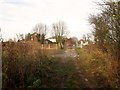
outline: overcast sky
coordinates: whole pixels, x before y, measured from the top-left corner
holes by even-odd
[[[78,38],[79,39],[85,34],[91,32],[91,27],[88,22],[88,17],[89,19],[90,14],[94,14],[97,12],[98,12],[96,4],[93,2],[98,2],[101,0],[0,0],[0,26],[2,30],[2,35],[4,39],[13,38],[17,36],[15,35],[21,33],[25,34],[32,31],[33,27],[38,23],[43,23],[48,25],[49,29],[50,30],[51,30],[51,25],[55,22],[59,21],[63,21],[66,23],[68,31],[70,32],[68,36],[74,36]],[[50,32],[49,30],[49,35],[48,33],[47,37],[50,36]]]

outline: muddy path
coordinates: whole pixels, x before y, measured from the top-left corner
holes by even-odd
[[[81,65],[78,63],[81,63],[77,60],[79,60],[79,56],[75,50],[73,49],[67,49],[69,50],[62,51],[57,53],[53,55],[53,57],[57,57],[62,58],[62,61],[60,62],[67,63],[67,62],[70,58],[70,61],[72,58],[72,63],[73,63],[76,69],[78,78],[79,78],[79,83],[81,88],[94,88],[94,86],[89,80],[87,77],[86,75],[85,77],[84,70],[81,69],[79,65]]]

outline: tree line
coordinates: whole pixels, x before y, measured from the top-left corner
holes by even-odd
[[[63,46],[63,42],[68,33],[67,27],[65,23],[66,22],[60,21],[57,22],[52,24],[52,30],[51,34],[52,32],[52,36],[55,40],[56,38],[56,42],[60,45],[61,49]],[[44,43],[46,35],[48,34],[48,31],[49,29],[47,25],[42,23],[39,23],[35,25],[32,30],[32,33],[37,33],[37,38],[39,43],[40,42],[42,45]],[[23,34],[21,34],[17,35],[18,40],[23,40],[27,41],[31,40],[31,33],[29,33],[25,35],[25,37],[25,39]]]

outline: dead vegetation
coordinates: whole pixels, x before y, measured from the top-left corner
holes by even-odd
[[[3,61],[2,65],[3,79],[3,88],[58,88],[77,87],[79,87],[79,81],[75,67],[71,59],[68,58],[68,61],[66,58],[66,63],[61,63],[62,59],[57,57],[52,57],[50,56],[57,52],[60,50],[55,50],[41,49],[38,43],[31,44],[29,43],[17,42],[19,43],[10,43],[3,45],[3,56],[2,54]]]
[[[117,61],[109,54],[104,53],[94,45],[89,45],[87,46],[82,49],[77,50],[77,51],[80,55],[79,54],[80,58],[77,62],[79,66],[83,71],[85,75],[88,80],[88,82],[92,83],[94,89],[95,88],[100,88],[98,87],[102,88],[100,87],[105,88],[103,87],[112,88],[118,88],[119,86],[119,77],[117,69],[118,65]]]

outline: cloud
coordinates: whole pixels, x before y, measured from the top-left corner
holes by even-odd
[[[66,22],[69,30],[71,31],[70,35],[80,37],[82,36],[82,34],[89,32],[90,27],[88,24],[87,20],[90,13],[95,13],[96,11],[95,6],[92,2],[91,0],[1,0],[0,3],[0,18],[1,28],[4,28],[4,34],[3,32],[5,39],[7,36],[7,38],[15,35],[15,33],[26,33],[32,30],[33,26],[38,23],[45,23],[51,27],[51,24],[57,21],[61,20]],[[12,34],[7,35],[7,33],[11,33]],[[11,32],[12,30],[12,33]]]
[[[3,4],[7,4],[18,5],[27,5],[28,3],[24,1],[26,0],[1,0],[2,5]]]

